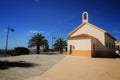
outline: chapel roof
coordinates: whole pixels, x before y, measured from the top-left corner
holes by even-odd
[[[100,28],[99,27],[92,24],[88,22],[88,14],[89,13],[85,12],[82,14],[82,24],[81,24],[71,32],[68,34],[68,38],[69,37],[81,28],[85,25],[87,24],[91,26],[91,27],[100,31],[104,33],[113,39],[116,40],[113,36],[110,35],[107,31]],[[84,20],[84,16],[85,14],[85,18]],[[78,35],[77,34],[77,36],[78,36]],[[83,35],[82,34],[82,36],[83,36]],[[85,35],[84,34],[84,36],[85,36]]]
[[[81,39],[86,39],[90,38],[88,39],[95,38],[87,34],[79,34],[81,35],[77,35],[69,37],[68,36],[68,40],[72,40]]]

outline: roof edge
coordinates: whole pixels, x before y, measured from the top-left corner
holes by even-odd
[[[83,23],[81,24],[71,32],[67,35],[70,36],[74,33],[84,25],[88,23]]]
[[[112,38],[112,39],[117,40],[117,39],[113,37],[113,36],[106,32],[105,34]]]
[[[108,31],[101,29],[101,28],[90,23],[87,24],[90,25],[94,28],[103,32],[106,33]]]

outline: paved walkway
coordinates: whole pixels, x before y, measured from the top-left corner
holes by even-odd
[[[42,75],[43,76],[39,76],[27,79],[28,80],[120,80],[120,59],[110,59],[106,58],[108,59],[100,58],[84,58],[78,57],[68,56],[66,57],[60,62],[53,67]]]

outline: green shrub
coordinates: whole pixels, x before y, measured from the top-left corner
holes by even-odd
[[[15,54],[18,55],[30,54],[29,53],[29,49],[24,47],[17,47],[13,50],[15,50]]]

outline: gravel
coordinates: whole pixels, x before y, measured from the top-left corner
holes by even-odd
[[[42,54],[36,55],[38,54],[32,55],[26,55],[18,56],[8,57],[0,58],[0,80],[22,80],[26,79],[30,77],[40,76],[41,75],[57,63],[63,59],[66,55],[65,53],[63,54],[57,54],[53,55],[55,54],[50,55]]]

